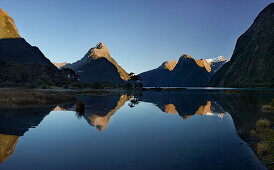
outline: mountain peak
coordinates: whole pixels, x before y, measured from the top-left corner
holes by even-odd
[[[223,56],[217,56],[219,57],[208,58],[210,59],[205,59],[207,62],[211,64],[211,63],[216,62],[227,61],[227,59]]]
[[[21,38],[19,34],[13,19],[9,16],[7,12],[2,9],[0,9],[0,39],[17,38]]]
[[[180,58],[185,59],[193,59],[190,55],[184,54],[179,58],[182,59]]]
[[[99,42],[96,46],[90,49],[90,54],[88,56],[89,58],[96,59],[101,58],[103,57],[108,59],[109,61],[111,58],[108,48],[101,42]]]
[[[169,69],[167,70],[172,71],[177,64],[178,62],[175,60],[171,60],[164,62],[162,65],[162,67],[165,69]]]
[[[211,68],[209,63],[204,59],[196,59],[195,62],[196,62],[198,66],[202,67],[206,67],[204,68],[209,72],[211,72]]]
[[[108,49],[104,43],[100,42],[96,45],[97,46],[91,48],[85,55],[82,59],[74,63],[65,65],[64,68],[69,68],[73,70],[80,75],[80,81],[89,81],[91,82],[96,80],[97,81],[102,80],[106,81],[110,80],[111,83],[117,84],[118,79],[115,79],[118,77],[115,77],[116,73],[113,73],[114,77],[108,75],[112,75],[107,73],[105,70],[110,70],[114,68],[110,65],[112,65],[116,68],[119,74],[119,82],[121,79],[124,83],[124,81],[128,81],[130,78],[128,74],[111,56]],[[107,65],[107,68],[102,68],[98,65],[102,65],[103,64]],[[86,77],[82,78],[81,77],[81,75],[86,75]],[[91,69],[94,73],[90,73]],[[104,76],[100,76],[100,74],[104,74]],[[97,78],[92,78],[92,75],[94,76]],[[98,74],[101,70],[102,73]],[[90,68],[93,67],[95,68]],[[85,69],[84,71],[82,70]]]
[[[178,64],[181,64],[187,62],[193,62],[191,61],[195,62],[195,61],[190,55],[184,54],[179,58]]]
[[[105,46],[102,42],[99,42],[96,46],[95,48],[97,49],[101,49],[104,45]]]
[[[89,53],[88,58],[92,58],[94,60],[101,58],[105,58],[113,64],[114,64],[117,69],[119,73],[121,78],[126,81],[130,79],[129,78],[128,74],[122,67],[117,64],[117,63],[111,56],[108,49],[104,43],[100,42],[96,45],[96,46],[90,49],[90,55]]]

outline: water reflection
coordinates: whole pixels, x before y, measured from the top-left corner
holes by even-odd
[[[215,101],[227,112],[232,116],[234,123],[239,134],[241,135],[241,132],[243,132],[248,129],[252,128],[259,119],[264,118],[269,119],[273,119],[274,115],[266,112],[261,109],[261,106],[270,103],[274,98],[274,91],[251,90],[249,91],[229,91],[213,92],[210,94],[214,101]]]
[[[111,119],[123,106],[127,108],[127,112],[132,112],[143,105],[139,103],[145,103],[154,104],[150,106],[158,109],[159,115],[163,115],[165,113],[172,117],[178,115],[183,124],[186,119],[190,120],[195,117],[203,118],[207,119],[210,115],[219,120],[228,117],[229,120],[231,115],[238,132],[253,126],[258,119],[262,117],[268,118],[273,116],[260,110],[260,106],[271,101],[274,96],[272,92],[268,92],[268,93],[253,91],[237,93],[228,93],[224,91],[189,90],[185,91],[167,91],[157,92],[153,91],[137,92],[105,94],[100,96],[88,95],[79,96],[79,98],[84,104],[84,113],[78,114],[84,122],[95,128],[100,132],[106,132],[111,128],[107,128]],[[55,112],[59,111],[63,112],[68,111],[75,111],[75,103],[66,104],[50,106],[24,107],[20,107],[0,108],[0,164],[5,162],[14,152],[17,143],[24,134],[32,128],[37,127],[47,115],[49,115],[51,111]],[[145,110],[150,115],[151,108]],[[191,129],[191,124],[185,124]],[[197,138],[199,138],[199,134],[197,134]],[[201,140],[205,140],[204,136]],[[167,116],[166,121],[169,121]],[[174,122],[170,121],[171,125]],[[141,130],[143,128],[138,126]],[[149,127],[151,124],[149,121]]]
[[[198,115],[217,116],[222,118],[222,117],[226,115],[226,114],[222,107],[215,101],[213,99],[211,95],[208,91],[203,91],[191,90],[189,91],[185,91],[181,92],[171,91],[156,92],[152,91],[145,92],[142,96],[142,101],[152,103],[159,107],[163,112],[172,114],[176,114],[180,115],[183,119],[187,119],[193,116],[194,115]]]
[[[168,104],[164,105],[164,112],[173,114],[177,114],[179,112],[175,109],[177,108],[173,105],[175,104]]]
[[[126,102],[132,98],[132,96],[125,94],[121,94],[123,95],[113,95],[101,97],[97,97],[83,96],[79,98],[85,103],[85,112],[83,116],[87,121],[90,125],[96,127],[97,130],[100,131],[104,130],[107,127],[111,117],[115,114],[118,109],[123,106]]]
[[[3,134],[21,136],[31,128],[38,126],[45,116],[49,114],[55,107],[56,106],[38,106],[34,107],[18,107],[0,108],[0,133]]]
[[[39,125],[45,116],[49,114],[54,107],[55,106],[42,106],[40,107],[18,107],[0,108],[0,163],[3,163],[7,158],[13,154],[16,145],[20,137],[24,135],[30,128],[34,128]]]
[[[0,134],[0,164],[4,162],[7,158],[13,154],[14,150],[19,138],[19,136],[13,135]]]

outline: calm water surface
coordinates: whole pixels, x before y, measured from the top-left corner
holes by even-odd
[[[274,98],[274,91],[243,91],[197,90],[156,92],[150,91],[141,92],[106,94],[98,96],[78,96],[85,104],[85,112],[75,113],[75,104],[69,104],[46,106],[0,108],[0,169],[6,169],[140,169],[265,169],[248,145],[238,136],[241,132],[253,126],[257,120],[263,117],[268,118],[273,115],[261,111],[260,106],[269,102]]]

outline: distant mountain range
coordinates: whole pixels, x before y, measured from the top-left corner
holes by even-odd
[[[178,61],[172,60],[165,62],[157,68],[139,74],[143,81],[144,87],[188,87],[211,86],[240,87],[274,87],[274,60],[273,56],[274,52],[274,3],[271,3],[260,13],[251,26],[237,41],[233,54],[229,62],[222,56],[206,59],[195,59],[186,54],[182,55]],[[38,47],[31,46],[25,39],[21,37],[12,18],[4,10],[0,9],[0,87],[26,86],[31,87],[41,87],[42,85],[57,86],[61,86],[78,81],[83,83],[96,82],[107,82],[117,86],[124,85],[129,82],[130,76],[111,56],[106,45],[100,42],[86,53],[83,58],[74,63],[53,63],[45,57]]]
[[[164,62],[161,66],[155,69],[145,72],[141,73],[140,76],[143,80],[144,86],[151,87],[165,87],[172,86],[170,87],[192,86],[206,86],[210,80],[211,76],[215,74],[217,70],[221,68],[223,64],[227,61],[222,55],[218,57],[209,59],[194,59],[190,56],[185,54],[180,57],[178,62],[174,60]]]
[[[65,65],[60,68],[69,68],[73,70],[80,76],[79,81],[82,82],[109,82],[116,85],[123,84],[128,80],[129,80],[129,76],[127,72],[120,66],[117,63],[111,56],[106,46],[101,42],[99,42],[96,46],[92,48],[86,53],[82,59],[74,63]]]
[[[219,56],[215,58],[206,59],[194,59],[188,55],[183,55],[178,62],[174,60],[167,61],[157,68],[140,74],[141,77],[145,86],[206,86],[210,79],[212,75],[214,75],[218,69],[220,69],[227,60],[223,56]],[[126,83],[130,78],[127,72],[120,66],[117,63],[111,56],[107,48],[104,44],[100,42],[94,47],[89,50],[82,59],[74,63],[70,64],[65,62],[63,63],[52,63],[59,68],[69,68],[75,71],[79,76],[79,82],[109,82],[116,85],[122,85]]]
[[[274,3],[271,3],[258,15],[254,22],[248,30],[242,35],[238,39],[230,61],[225,64],[212,78],[208,86],[215,86],[238,87],[274,87],[274,46]]]

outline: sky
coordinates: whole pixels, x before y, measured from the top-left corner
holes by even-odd
[[[203,58],[209,58],[222,55],[230,59],[238,37],[248,29],[260,11],[273,1],[267,0],[95,0],[1,0],[0,7],[9,13],[14,20],[21,37],[25,38],[31,45],[38,46],[45,56],[53,62],[74,62],[81,59],[90,48],[95,46],[99,42],[103,42],[108,48],[112,57],[128,72],[140,73],[157,67],[167,60],[178,60],[182,54],[190,54],[194,59]]]

